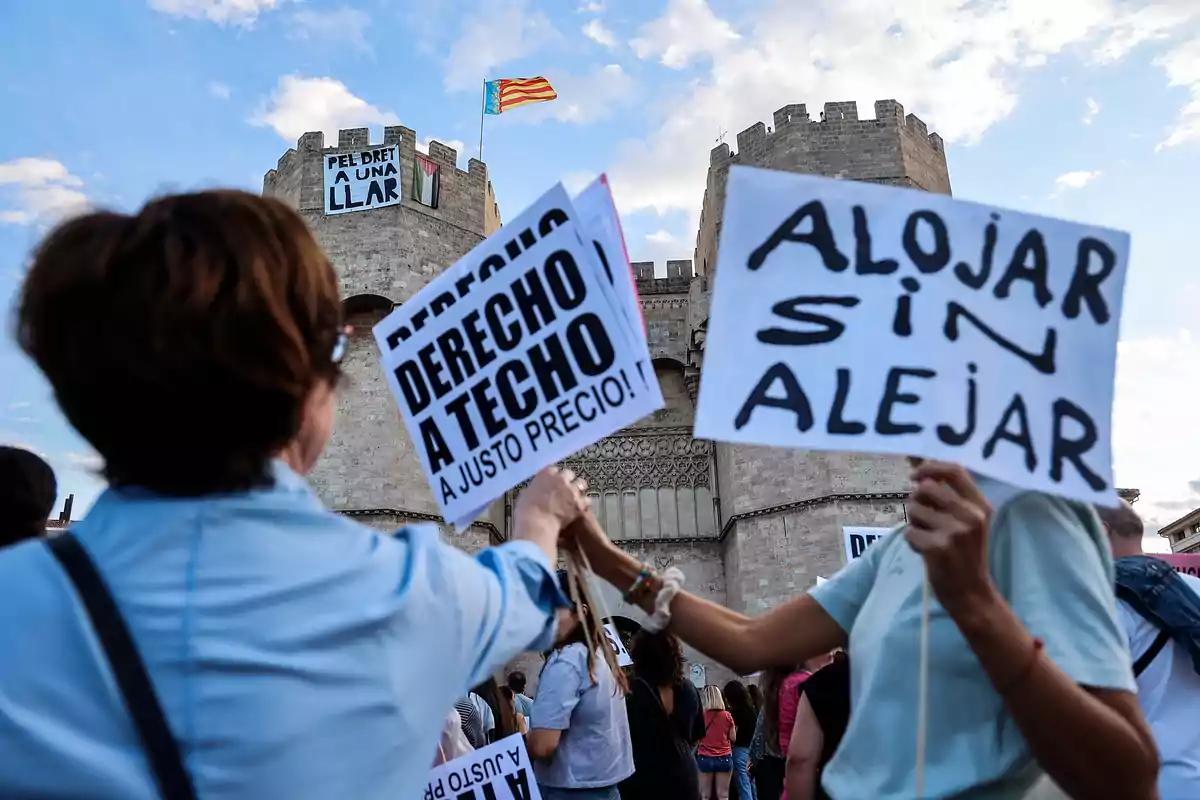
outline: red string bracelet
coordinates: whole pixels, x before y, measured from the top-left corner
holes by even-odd
[[[999,693],[1002,696],[1006,696],[1014,689],[1026,679],[1033,670],[1044,647],[1044,641],[1039,637],[1035,637],[1028,661],[1022,670],[1001,689]]]

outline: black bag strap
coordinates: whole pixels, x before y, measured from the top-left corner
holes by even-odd
[[[158,698],[135,644],[108,588],[91,559],[73,534],[68,531],[49,540],[47,545],[72,583],[89,616],[93,628],[104,650],[128,711],[137,730],[163,800],[195,800],[196,793],[177,744],[170,730]]]
[[[1144,671],[1150,665],[1165,646],[1172,639],[1171,634],[1167,631],[1161,630],[1151,645],[1137,660],[1134,664],[1134,673],[1135,677],[1140,676]]]

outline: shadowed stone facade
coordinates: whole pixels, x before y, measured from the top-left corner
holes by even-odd
[[[810,119],[804,105],[789,105],[775,112],[773,130],[759,122],[737,136],[737,153],[722,143],[712,153],[694,259],[668,261],[665,276],[656,278],[653,263],[633,264],[650,350],[667,407],[571,457],[566,463],[589,479],[592,505],[611,538],[632,554],[660,569],[679,565],[691,591],[735,610],[757,613],[805,591],[842,567],[841,528],[845,525],[888,526],[902,521],[908,470],[900,458],[716,444],[691,438],[728,167],[745,164],[950,193],[950,182],[941,139],[893,100],[875,103],[876,120],[859,120],[855,103],[826,103],[822,122]],[[387,127],[383,144],[399,143],[404,198],[399,206],[327,217],[323,213],[321,156],[370,146],[367,129],[341,130],[337,147],[326,148],[321,133],[306,133],[264,178],[264,191],[298,207],[339,271],[348,319],[357,328],[345,364],[349,383],[342,394],[334,439],[310,481],[327,505],[386,531],[408,521],[440,521],[413,447],[380,369],[370,326],[496,229],[500,219],[484,163],[471,159],[465,172],[456,168],[457,152],[435,141],[429,155],[442,167],[440,207],[432,210],[410,200],[416,133],[404,127]],[[509,536],[511,497],[499,501],[464,535],[442,528],[447,539],[470,552]],[[600,589],[611,613],[637,623],[642,613],[621,603],[618,591]],[[731,673],[692,651],[687,656],[705,665],[707,682],[723,683]],[[535,683],[541,660],[527,655],[519,664]]]

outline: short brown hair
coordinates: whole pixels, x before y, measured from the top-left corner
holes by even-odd
[[[1140,540],[1144,535],[1144,523],[1136,511],[1125,500],[1120,500],[1117,507],[1096,506],[1095,509],[1102,523],[1115,534],[1123,538]]]
[[[16,339],[49,379],[64,415],[105,459],[105,476],[115,486],[134,485],[177,497],[242,490],[270,484],[269,460],[299,432],[305,400],[319,381],[338,378],[332,354],[338,339],[341,314],[335,271],[298,214],[279,200],[226,190],[168,196],[153,200],[134,216],[100,210],[65,222],[50,233],[37,249],[19,301]]]

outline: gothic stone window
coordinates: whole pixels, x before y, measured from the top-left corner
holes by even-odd
[[[648,428],[630,431],[607,438],[572,456],[564,465],[573,469],[588,481],[591,507],[610,538],[616,540],[695,538],[715,538],[717,531],[711,487],[711,443],[693,439],[687,429]]]

